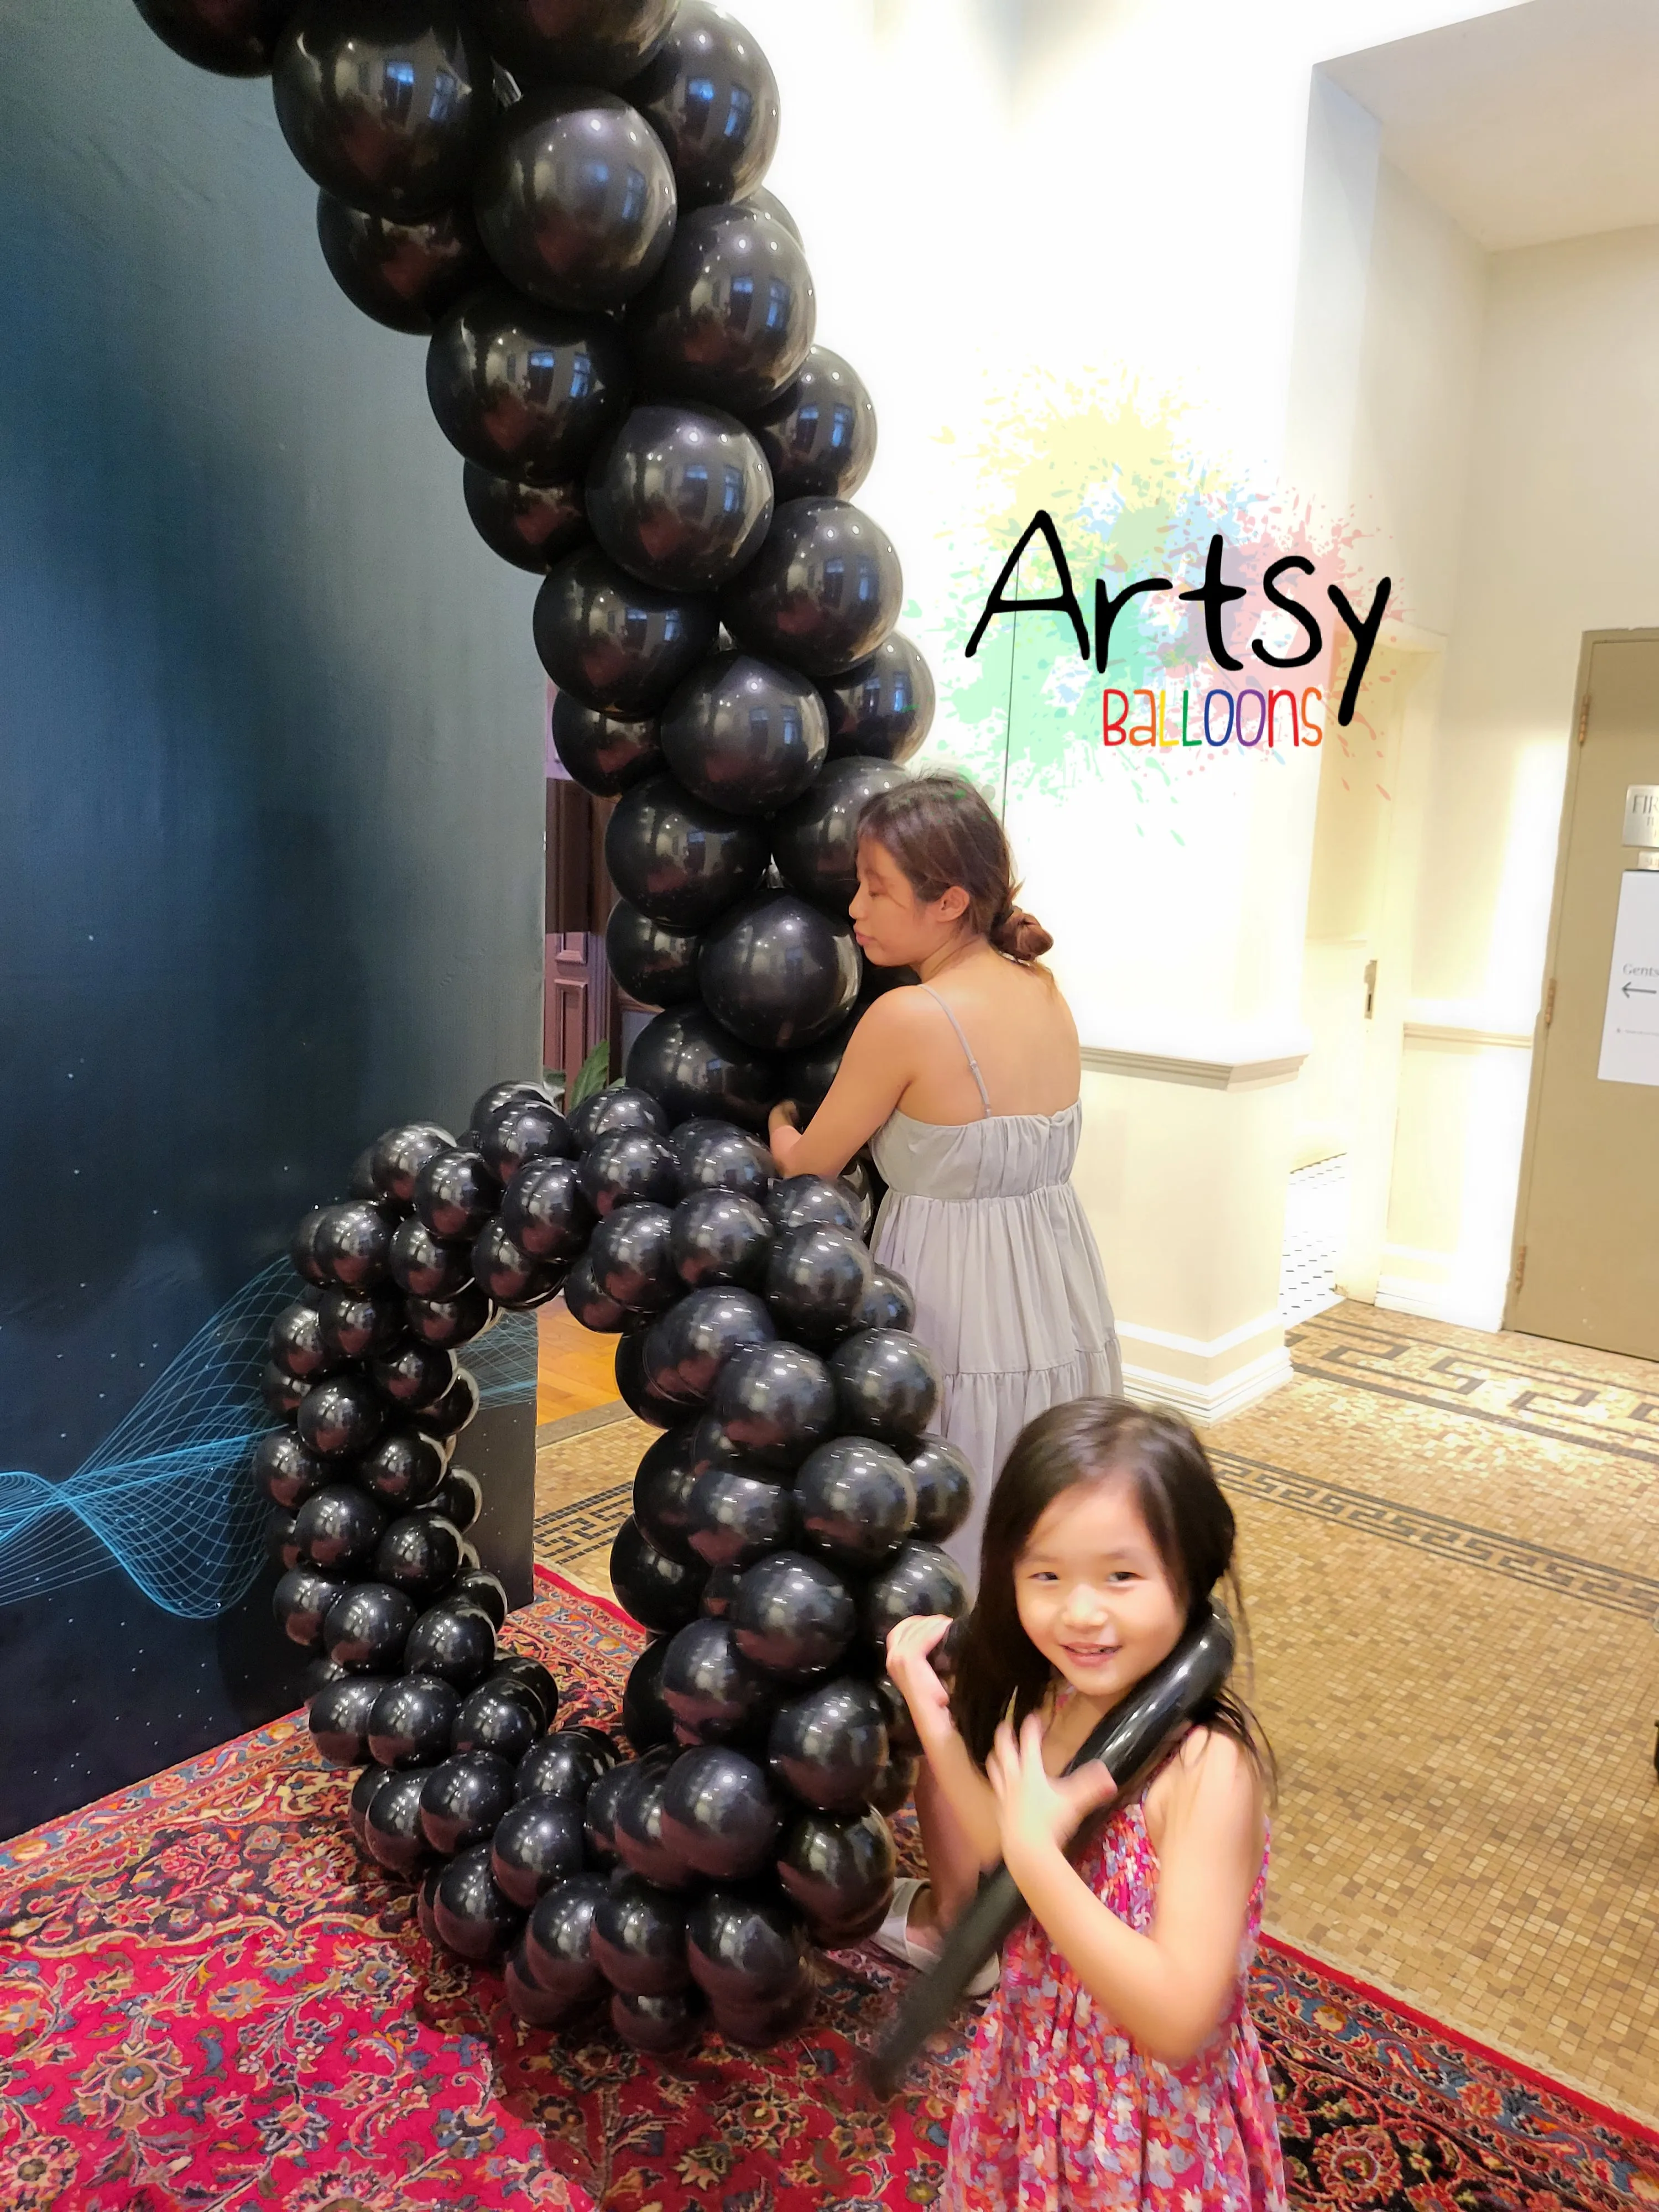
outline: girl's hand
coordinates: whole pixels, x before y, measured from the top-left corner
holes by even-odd
[[[999,1728],[986,1771],[996,1799],[1004,1860],[1018,1880],[1018,1863],[1035,1853],[1060,1851],[1088,1814],[1108,1802],[1116,1791],[1115,1781],[1100,1762],[1094,1760],[1074,1774],[1053,1778],[1047,1771],[1042,1760],[1042,1727],[1035,1713],[1024,1720],[1018,1741],[1006,1721]]]
[[[899,1622],[889,1633],[886,1644],[887,1671],[903,1696],[925,1750],[952,1733],[949,1693],[931,1663],[929,1656],[956,1625],[949,1616],[915,1616]]]
[[[768,1121],[769,1134],[775,1138],[781,1127],[797,1131],[799,1126],[799,1109],[793,1101],[786,1100],[775,1104],[769,1112]]]

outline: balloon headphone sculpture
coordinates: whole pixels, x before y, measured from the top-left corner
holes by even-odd
[[[501,558],[542,575],[533,641],[556,690],[552,738],[573,780],[607,801],[612,970],[655,1014],[629,1053],[625,1082],[562,1111],[538,1083],[495,1085],[460,1138],[424,1122],[386,1132],[358,1163],[347,1200],[307,1215],[293,1243],[301,1292],[273,1327],[265,1395],[282,1425],[258,1445],[254,1470],[272,1500],[279,1622],[317,1661],[311,1729],[326,1758],[363,1769],[350,1796],[353,1832],[383,1869],[418,1878],[421,1925],[465,1960],[499,1962],[520,2018],[554,2027],[607,1998],[616,2029],[644,2050],[680,2048],[705,2003],[728,2037],[762,2045],[798,2027],[812,2005],[807,1945],[854,1942],[880,1923],[894,1883],[890,1814],[908,1796],[915,1742],[882,1661],[887,1628],[910,1613],[963,1611],[963,1581],[939,1545],[967,1512],[967,1466],[927,1425],[939,1386],[903,1285],[870,1263],[867,1186],[774,1176],[757,1131],[781,1096],[817,1104],[870,989],[848,920],[859,814],[926,738],[934,692],[921,655],[896,631],[902,572],[887,535],[850,501],[874,458],[874,410],[851,367],[815,342],[813,287],[796,225],[762,184],[779,131],[776,82],[749,33],[702,0],[137,0],[149,26],[186,59],[230,76],[271,73],[279,126],[319,191],[318,234],[329,270],[355,306],[391,328],[428,337],[427,387],[476,528]],[[634,1758],[596,1729],[552,1729],[559,1692],[546,1668],[496,1650],[507,1599],[466,1540],[482,1492],[452,1455],[479,1395],[455,1355],[502,1310],[531,1309],[561,1291],[580,1322],[618,1334],[618,1389],[664,1436],[645,1454],[611,1566],[617,1596],[652,1637],[629,1677],[622,1721]]]

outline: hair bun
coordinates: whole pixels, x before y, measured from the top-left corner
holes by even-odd
[[[1019,963],[1030,963],[1044,956],[1054,944],[1052,936],[1032,914],[1015,905],[999,919],[988,934],[990,943],[999,951]]]

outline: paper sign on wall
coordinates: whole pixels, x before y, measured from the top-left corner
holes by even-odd
[[[1659,1086],[1659,872],[1630,870],[1622,875],[1598,1073],[1601,1080]]]

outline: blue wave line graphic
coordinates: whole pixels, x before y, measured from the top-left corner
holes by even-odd
[[[91,1579],[118,1564],[160,1609],[182,1619],[211,1620],[236,1604],[260,1571],[267,1503],[247,1477],[252,1446],[273,1425],[259,1390],[270,1321],[297,1293],[288,1260],[270,1262],[203,1325],[131,1409],[72,1475],[57,1484],[30,1472],[0,1472],[0,1607]],[[486,1335],[461,1351],[488,1406],[530,1397],[535,1389],[537,1325],[532,1314],[503,1314]]]

